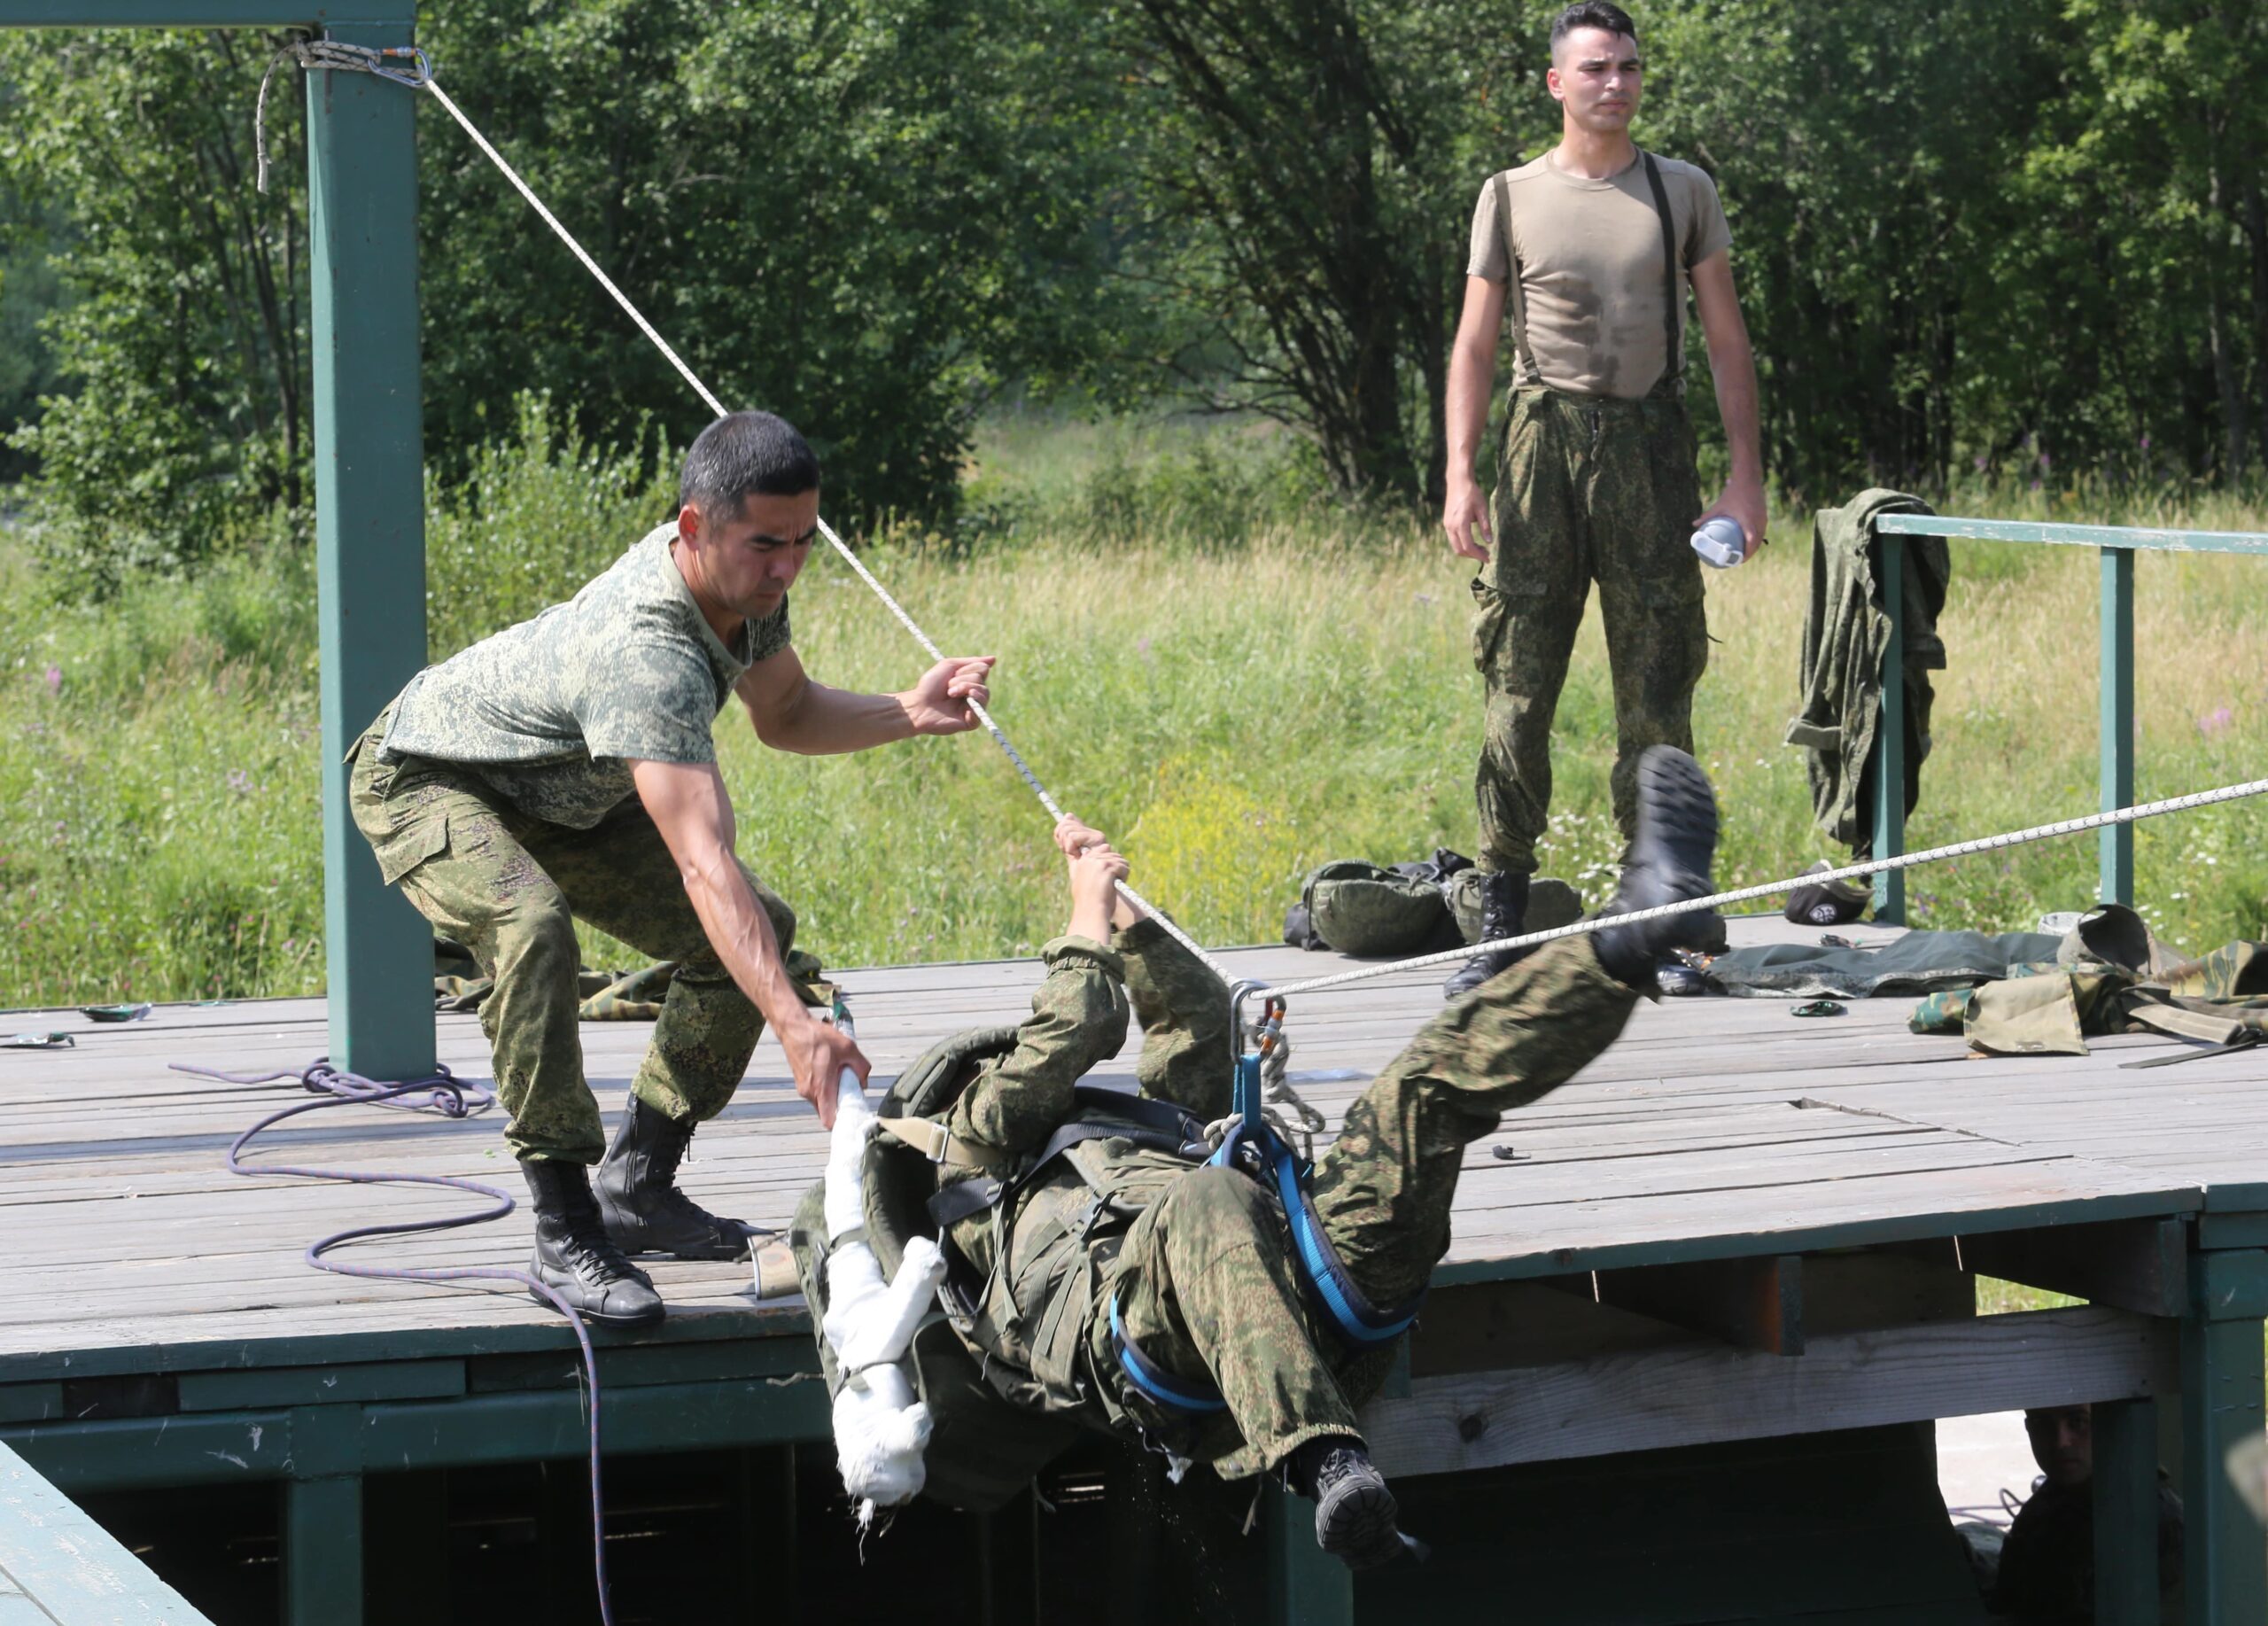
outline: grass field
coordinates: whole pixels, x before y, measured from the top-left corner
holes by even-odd
[[[1061,801],[1122,840],[1141,887],[1210,942],[1272,939],[1305,869],[1340,855],[1392,860],[1471,844],[1479,689],[1468,659],[1466,568],[1420,529],[1311,502],[1278,442],[1245,429],[1085,427],[1010,420],[988,433],[971,470],[972,525],[959,539],[873,541],[874,566],[944,645],[999,656],[997,713]],[[0,1005],[314,992],[322,976],[312,572],[303,554],[281,546],[186,583],[148,583],[99,610],[52,606],[20,550],[0,545]],[[789,759],[762,751],[729,713],[718,731],[748,860],[799,908],[805,943],[835,964],[1028,953],[1059,927],[1064,905],[1044,813],[983,737],[926,742],[851,759]],[[2084,551],[1958,544],[1933,754],[1908,838],[1917,846],[2091,811],[2095,805],[2095,560]],[[431,500],[431,628],[440,654],[569,592],[667,510],[649,457],[554,443],[537,416],[460,491]],[[1779,743],[1792,710],[1807,570],[1806,520],[1782,513],[1765,556],[1710,582],[1713,661],[1697,701],[1697,743],[1728,807],[1722,881],[1768,881],[1819,856],[1800,754]],[[2145,556],[2137,570],[2140,795],[2161,796],[2258,776],[2268,756],[2268,563],[2217,556]],[[2243,803],[2140,829],[2140,905],[2165,937],[2192,950],[2263,931],[2268,914],[2268,808]],[[1613,730],[1596,622],[1586,627],[1557,720],[1556,817],[1544,866],[1599,896],[1618,846],[1605,800]],[[2092,899],[2095,846],[2085,836],[1917,873],[1911,889],[1916,924],[2012,929]],[[920,652],[846,569],[821,550],[795,593],[796,642],[815,675],[850,687],[902,687],[919,671]],[[1947,510],[2268,530],[2268,510],[2236,500],[2117,499],[2086,490],[1956,494]],[[629,956],[594,940],[599,963]]]

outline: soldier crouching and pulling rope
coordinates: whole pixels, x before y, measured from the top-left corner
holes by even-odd
[[[1336,1295],[1394,1332],[1364,1340],[1325,1304],[1277,1188],[1214,1156],[1206,1130],[1230,1112],[1235,1062],[1230,991],[1217,975],[1115,890],[1129,866],[1095,830],[1068,818],[1056,827],[1074,901],[1066,931],[1043,950],[1049,973],[1022,1024],[949,1039],[916,1062],[890,1090],[866,1161],[864,1240],[892,1273],[913,1236],[935,1235],[948,1261],[944,1317],[915,1337],[913,1355],[936,1427],[926,1452],[928,1489],[965,1506],[1006,1499],[1084,1425],[1144,1440],[1233,1478],[1270,1472],[1317,1503],[1317,1543],[1355,1568],[1374,1568],[1404,1552],[1393,1494],[1369,1457],[1355,1414],[1386,1376],[1400,1332],[1446,1249],[1463,1148],[1576,1073],[1619,1035],[1663,953],[1715,930],[1707,913],[1663,915],[1547,945],[1442,1010],[1363,1093],[1301,1194],[1329,1250]],[[1657,747],[1641,763],[1637,833],[1612,914],[1708,897],[1718,816],[1707,779],[1688,754]],[[827,1250],[852,1238],[826,1223],[816,1188],[799,1210],[792,1240],[816,1323],[827,1314]],[[1083,1076],[1122,1048],[1130,1008],[1143,1027],[1138,1097],[1079,1085]],[[831,1387],[858,1381],[821,1342]]]

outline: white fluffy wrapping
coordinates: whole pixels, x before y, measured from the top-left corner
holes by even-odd
[[[834,1399],[833,1421],[840,1470],[862,1525],[870,1524],[877,1507],[897,1505],[918,1495],[924,1482],[922,1456],[931,1431],[930,1414],[918,1397],[904,1356],[944,1272],[944,1262],[933,1241],[917,1237],[910,1241],[895,1280],[885,1280],[870,1247],[859,1237],[836,1247],[832,1240],[864,1226],[863,1154],[875,1116],[854,1075],[843,1074],[825,1179],[825,1215],[831,1242],[826,1266],[829,1308],[821,1328],[842,1368],[858,1381],[846,1383]]]

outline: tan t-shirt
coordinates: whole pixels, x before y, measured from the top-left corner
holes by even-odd
[[[1667,367],[1663,249],[1658,218],[1642,159],[1606,180],[1590,180],[1567,174],[1547,154],[1506,174],[1522,279],[1530,349],[1546,385],[1575,393],[1627,398],[1643,397],[1661,379]],[[1729,247],[1730,231],[1715,187],[1706,173],[1689,164],[1656,155],[1679,243],[1679,332],[1684,334],[1689,268]],[[1468,275],[1504,281],[1509,269],[1494,177],[1482,188],[1473,219]]]

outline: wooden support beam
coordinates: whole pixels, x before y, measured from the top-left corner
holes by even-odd
[[[284,1626],[362,1626],[363,1607],[362,1483],[358,1476],[288,1480],[284,1490],[283,1555]]]
[[[1975,1278],[1954,1268],[1950,1247],[1936,1260],[1889,1250],[1849,1251],[1805,1256],[1803,1282],[1803,1327],[1808,1337],[1970,1319],[1976,1314]]]
[[[1601,1272],[1596,1276],[1598,1302],[1713,1337],[1737,1348],[1796,1357],[1803,1353],[1803,1261],[1799,1256],[1784,1255]]]
[[[2093,1471],[2092,1488],[2095,1565],[2095,1621],[2105,1622],[2154,1622],[2159,1617],[2157,1406],[2150,1398],[2095,1403],[2092,1408]]]
[[[4,1435],[49,1479],[74,1495],[105,1490],[579,1458],[588,1447],[582,1395],[570,1389],[295,1409],[175,1415],[9,1427]],[[602,1420],[607,1449],[623,1453],[722,1449],[830,1438],[825,1386],[808,1381],[782,1387],[753,1379],[610,1389],[603,1392]],[[318,1468],[302,1442],[310,1438],[328,1455]],[[345,1417],[360,1420],[342,1432],[332,1426]]]
[[[1435,1288],[1409,1342],[1411,1378],[1538,1365],[1588,1358],[1605,1353],[1664,1347],[1683,1342],[1679,1330],[1641,1315],[1594,1302],[1589,1274],[1575,1277],[1461,1284]]]
[[[2170,1328],[2118,1310],[2088,1306],[1814,1339],[1800,1360],[1709,1345],[1633,1352],[1522,1370],[1416,1380],[1410,1399],[1373,1401],[1362,1418],[1376,1459],[1388,1474],[1431,1474],[2051,1405],[2150,1396],[2161,1390]]]
[[[1316,1542],[1314,1504],[1270,1482],[1262,1493],[1264,1535],[1268,1560],[1267,1626],[1354,1626],[1354,1575],[1343,1563],[1323,1552]]]
[[[2019,1232],[1963,1235],[1959,1242],[1961,1260],[1967,1270],[2146,1315],[2173,1318],[2183,1313],[2187,1271],[2185,1229],[2179,1219],[2161,1219],[2050,1227]]]
[[[2268,1568],[2260,1529],[2225,1472],[2226,1455],[2240,1440],[2259,1435],[2264,1425],[2264,1350],[2261,1321],[2208,1319],[2202,1303],[2181,1326],[2181,1396],[2184,1444],[2182,1486],[2185,1521],[2185,1607],[2192,1626],[2254,1626],[2268,1615]]]
[[[385,883],[348,810],[346,749],[427,658],[413,89],[367,74],[316,69],[305,74],[309,166],[309,227],[324,870],[330,1059],[377,1079],[408,1079],[430,1071],[435,1061],[430,927]],[[372,47],[406,43],[400,21],[333,24],[332,37]]]

